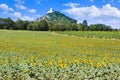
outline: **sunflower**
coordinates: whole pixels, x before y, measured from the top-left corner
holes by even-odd
[[[97,63],[97,66],[98,68],[102,66],[102,64],[101,63]]]
[[[66,64],[60,64],[60,65],[62,69],[66,68]]]
[[[33,60],[35,59],[33,55],[31,58],[31,61],[35,61]]]
[[[83,60],[84,64],[88,64],[88,60],[84,60],[84,62]]]
[[[59,60],[58,62],[59,66],[61,64],[63,64],[62,60]]]

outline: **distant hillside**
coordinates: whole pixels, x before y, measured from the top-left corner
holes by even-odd
[[[77,23],[77,21],[76,20],[69,17],[57,11],[55,11],[51,9],[50,9],[45,16],[42,17],[37,20],[44,20],[48,22],[59,23],[65,24],[68,23]]]

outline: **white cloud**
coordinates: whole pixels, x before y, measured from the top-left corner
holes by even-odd
[[[49,1],[47,0],[36,0],[37,5],[38,4],[41,4],[42,2]]]
[[[105,24],[110,25],[114,28],[120,28],[120,24],[119,26],[120,20],[120,10],[118,8],[114,7],[113,7],[109,4],[104,5],[102,8],[99,8],[93,5],[89,7],[79,7],[75,8],[77,7],[72,8],[74,7],[67,9],[63,10],[63,12],[65,12],[69,14],[75,18],[80,22],[81,22],[85,19],[88,20],[88,21],[90,24],[101,23]]]
[[[33,13],[37,12],[36,11],[35,9],[29,9],[28,12]]]
[[[24,1],[22,0],[16,0],[14,1],[20,4],[24,4]]]
[[[26,7],[21,4],[15,4],[15,7],[22,10],[28,9]]]
[[[63,6],[68,6],[74,8],[80,4],[70,2],[66,4],[63,4]]]
[[[32,17],[26,16],[21,17],[22,20],[26,20],[31,21],[35,19]]]
[[[9,11],[15,11],[13,9],[8,7],[8,4],[7,6],[4,2],[3,4],[0,4],[0,10],[1,8],[4,12],[3,13],[5,14]]]
[[[27,9],[24,5],[23,6],[24,2],[23,0],[15,0],[16,4],[15,3],[15,7],[22,10],[26,10]]]
[[[21,17],[21,13],[19,12],[15,12],[12,14],[11,15],[17,18],[20,18]]]
[[[34,17],[24,16],[19,12],[14,12],[13,14],[9,14],[11,15],[15,17],[15,18],[19,18],[23,20],[27,20],[30,21],[34,20]]]

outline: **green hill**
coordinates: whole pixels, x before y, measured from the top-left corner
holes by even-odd
[[[46,15],[38,19],[39,20],[44,20],[48,22],[59,23],[65,24],[68,23],[77,23],[77,21],[76,20],[69,17],[57,11],[55,11],[51,9],[51,10],[48,11]]]

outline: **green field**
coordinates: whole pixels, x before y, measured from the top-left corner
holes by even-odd
[[[56,32],[60,34],[65,34],[71,36],[85,37],[90,38],[97,38],[102,39],[100,38],[105,39],[120,39],[120,32],[118,32],[114,31],[116,32],[112,31],[111,32],[105,31],[64,31],[60,32]]]
[[[89,36],[87,35],[93,36],[94,35],[85,32],[56,32],[58,33],[53,32],[25,31],[0,30],[0,80],[119,80],[120,78],[120,33],[118,32],[96,32],[93,34],[98,36],[97,37],[98,38],[84,38],[84,35],[85,36]],[[100,39],[96,39],[101,37],[99,37],[99,36],[104,36]],[[68,35],[75,35],[74,37]],[[104,33],[106,35],[101,35]],[[77,35],[78,37],[75,36]],[[104,39],[102,38],[105,37]],[[112,39],[115,38],[114,40]]]

